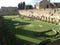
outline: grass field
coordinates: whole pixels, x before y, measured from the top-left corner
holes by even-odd
[[[42,41],[48,39],[48,38],[52,40],[53,41],[57,39],[55,38],[51,38],[43,36],[37,36],[36,33],[39,32],[47,31],[51,29],[55,29],[55,30],[60,32],[60,25],[52,24],[47,22],[39,21],[41,20],[37,20],[33,19],[35,20],[25,17],[24,18],[17,16],[4,16],[4,19],[9,20],[4,22],[6,22],[6,26],[11,29],[11,30],[16,37],[17,38],[24,41],[21,41],[21,43],[25,44],[29,43],[38,44]],[[52,31],[48,33],[46,33],[51,35],[54,34]],[[59,38],[60,38],[60,37],[59,36]]]

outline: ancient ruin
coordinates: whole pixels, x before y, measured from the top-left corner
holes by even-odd
[[[45,8],[43,9],[48,8],[60,8],[60,3],[51,3],[50,0],[43,0],[40,2],[35,4],[35,9],[38,9]]]

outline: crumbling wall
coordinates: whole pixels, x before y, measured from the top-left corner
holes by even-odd
[[[37,9],[29,10],[18,10],[19,14],[23,16],[34,17],[38,19],[38,18],[42,20],[46,21],[50,22],[48,21],[53,22],[57,22],[58,23],[60,19],[60,9],[56,9],[58,8],[54,9],[45,9],[35,10]]]

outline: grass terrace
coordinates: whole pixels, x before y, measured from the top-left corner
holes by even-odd
[[[17,41],[20,42],[22,45],[26,44],[25,45],[36,45],[36,44],[39,44],[41,42],[47,39],[50,39],[52,43],[54,41],[60,38],[60,37],[57,38],[56,37],[46,37],[46,36],[43,36],[39,34],[39,33],[41,33],[41,32],[49,31],[50,29],[53,29],[60,32],[60,25],[52,24],[47,22],[44,22],[39,20],[31,19],[27,17],[22,17],[22,16],[20,17],[20,16],[3,16],[5,20],[6,19],[5,21],[7,28],[9,28],[13,33],[15,35],[16,38],[20,40]],[[55,33],[51,31],[50,32],[42,33],[42,34],[48,34],[48,35],[51,35]],[[40,32],[38,33],[38,32]],[[39,35],[39,36],[38,35]]]

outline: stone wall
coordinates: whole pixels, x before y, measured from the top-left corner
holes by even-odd
[[[0,29],[3,28],[3,22],[4,24],[3,20],[4,20],[2,16],[0,16]]]
[[[42,9],[38,10],[34,9],[35,10],[18,10],[19,14],[25,16],[38,18],[42,20],[51,21],[55,22],[59,22],[60,20],[60,9]]]
[[[18,14],[17,9],[17,7],[2,7],[0,10],[0,15],[17,15]]]

